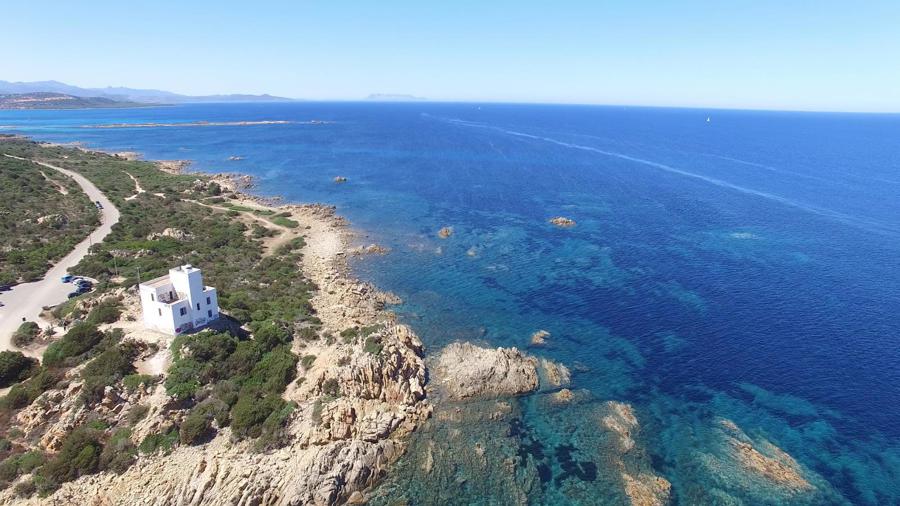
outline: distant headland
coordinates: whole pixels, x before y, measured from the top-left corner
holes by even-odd
[[[184,95],[162,90],[129,88],[125,87],[83,88],[56,81],[12,82],[0,80],[0,109],[58,109],[81,108],[138,107],[152,105],[170,105],[192,103],[282,102],[294,101],[295,99],[264,94],[260,95],[246,94],[227,94],[198,96]]]

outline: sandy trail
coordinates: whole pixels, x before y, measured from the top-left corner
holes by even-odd
[[[47,181],[51,184],[55,186],[58,192],[63,195],[67,195],[69,193],[67,189],[62,185],[48,177],[44,171],[40,171],[40,173],[44,178]]]
[[[141,193],[145,193],[145,191],[140,185],[139,181],[130,173],[126,171],[126,173],[133,181],[135,185],[135,193],[130,196],[125,198],[126,201],[132,200],[138,197]]]
[[[16,285],[9,291],[0,293],[0,301],[5,304],[0,310],[0,350],[13,350],[11,339],[12,335],[24,319],[37,322],[44,329],[51,325],[38,316],[44,307],[56,305],[67,300],[67,295],[74,289],[73,285],[61,282],[60,277],[64,275],[87,255],[89,247],[94,243],[102,241],[111,231],[112,227],[119,221],[120,215],[119,211],[105,195],[89,180],[76,172],[42,162],[4,154],[7,157],[35,163],[43,167],[55,170],[74,179],[91,201],[99,201],[103,207],[100,211],[100,226],[92,232],[68,254],[56,263],[44,276],[42,280]],[[22,350],[24,354],[37,355],[37,350]]]

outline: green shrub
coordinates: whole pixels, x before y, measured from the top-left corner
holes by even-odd
[[[19,409],[31,404],[40,394],[56,385],[60,381],[62,374],[44,367],[38,367],[36,373],[30,378],[20,383],[13,385],[7,394],[0,401],[0,410],[7,411]]]
[[[280,346],[265,354],[260,361],[256,363],[249,377],[244,382],[244,386],[260,387],[263,391],[274,394],[283,392],[285,388],[294,378],[296,374],[297,356],[291,353],[287,346]]]
[[[86,320],[89,324],[97,325],[116,322],[120,316],[122,308],[117,301],[104,301],[91,310]]]
[[[292,402],[284,403],[282,407],[271,412],[262,424],[259,437],[254,444],[254,448],[258,451],[264,451],[283,446],[288,440],[288,435],[286,429],[291,415],[297,406]]]
[[[306,370],[310,369],[314,363],[316,359],[316,355],[306,355],[301,359],[301,363],[302,367]]]
[[[12,340],[15,345],[19,347],[23,347],[31,344],[40,332],[40,328],[35,322],[27,321],[22,323],[12,336]]]
[[[157,383],[160,379],[158,376],[142,374],[129,374],[123,378],[123,385],[127,391],[132,392],[137,390],[142,386],[149,386]]]
[[[229,420],[228,416],[229,406],[224,402],[215,397],[211,397],[193,408],[188,414],[182,422],[179,428],[179,439],[182,444],[191,445],[200,444],[209,440],[214,434],[212,427],[213,419],[221,426],[226,424]]]
[[[299,227],[299,223],[286,217],[276,216],[271,221],[275,224],[283,227],[292,229]]]
[[[231,415],[232,419],[231,426],[234,434],[238,439],[259,437],[262,433],[262,425],[271,414],[284,408],[287,403],[277,394],[265,394],[259,389],[250,388],[243,391],[232,409]]]
[[[99,431],[83,426],[77,428],[66,437],[58,454],[44,465],[37,470],[37,474],[42,478],[40,482],[36,482],[39,491],[42,495],[47,494],[58,488],[61,484],[75,479],[79,477],[95,473],[100,470],[100,455],[103,447]]]
[[[161,451],[168,454],[178,440],[178,433],[177,429],[173,429],[166,433],[157,433],[147,435],[138,447],[139,451],[144,454],[152,454]]]
[[[7,484],[13,481],[19,476],[29,473],[40,466],[45,463],[45,457],[40,451],[30,451],[28,452],[9,456],[0,463],[0,483]]]
[[[3,351],[0,354],[0,388],[4,388],[16,382],[21,381],[27,378],[34,372],[37,361],[32,358],[24,356],[21,352]]]
[[[76,324],[68,330],[64,337],[57,341],[50,344],[43,354],[43,365],[50,366],[60,365],[65,359],[76,357],[89,351],[94,347],[98,345],[104,337],[104,334],[97,329],[96,325],[84,322]]]
[[[306,326],[299,329],[297,334],[298,338],[299,338],[305,341],[312,341],[317,340],[319,336],[316,328],[310,326]]]
[[[378,336],[370,336],[366,338],[363,348],[365,352],[375,355],[377,355],[381,353],[384,347],[381,340]]]
[[[131,429],[127,428],[122,428],[115,431],[104,446],[99,458],[99,468],[104,471],[111,471],[117,473],[121,473],[128,469],[134,461],[137,453],[137,449],[131,440]]]
[[[102,399],[105,387],[114,385],[126,376],[132,374],[135,370],[133,362],[138,352],[137,348],[133,342],[127,341],[104,351],[86,365],[80,374],[84,382],[81,395],[86,403],[96,403]]]
[[[129,425],[133,426],[146,417],[149,412],[149,407],[145,405],[141,404],[137,404],[132,407],[128,412],[126,417],[126,421]]]
[[[341,392],[340,387],[337,379],[331,378],[322,383],[322,389],[323,393],[330,397],[341,397]]]
[[[271,321],[265,321],[256,325],[253,334],[254,339],[263,351],[267,351],[291,341],[291,334],[284,328],[283,324],[279,324]]]

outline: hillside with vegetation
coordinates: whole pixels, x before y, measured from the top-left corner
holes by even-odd
[[[0,251],[0,286],[39,280],[50,267],[52,263],[65,255],[93,229],[100,223],[97,210],[75,181],[51,169],[44,168],[32,163],[3,156],[0,150],[0,231],[3,241]]]
[[[68,109],[91,108],[123,108],[147,106],[136,102],[117,100],[104,97],[81,97],[59,93],[45,92],[33,92],[30,93],[0,94],[0,109],[32,110],[37,109]]]
[[[329,263],[315,270],[317,281],[331,284],[324,293],[304,274],[306,235],[312,226],[334,235],[341,221],[322,206],[289,206],[277,209],[260,206],[206,176],[170,173],[149,162],[131,161],[112,155],[38,144],[17,137],[0,139],[1,152],[65,167],[89,178],[120,210],[121,218],[103,242],[95,245],[73,272],[97,279],[96,290],[55,307],[44,317],[66,332],[49,337],[33,324],[23,324],[13,341],[25,346],[46,345],[40,363],[14,350],[0,355],[0,384],[10,389],[0,400],[0,502],[32,500],[60,493],[92,497],[101,492],[78,478],[95,474],[108,479],[131,472],[168,484],[176,480],[201,480],[196,462],[213,452],[223,473],[230,461],[238,469],[294,477],[296,487],[282,492],[302,502],[322,502],[321,497],[346,497],[378,480],[380,467],[398,453],[391,437],[408,433],[427,412],[423,406],[425,373],[421,345],[409,330],[382,318],[383,295],[343,278],[336,266]],[[135,285],[187,262],[202,267],[205,283],[217,287],[222,317],[215,327],[172,339],[142,329]],[[223,503],[247,493],[246,474],[216,480]],[[267,494],[274,477],[260,473],[253,483],[257,494]],[[305,470],[289,463],[289,457],[305,455],[319,467]],[[324,296],[329,312],[326,322],[311,301]],[[320,488],[334,476],[344,476],[335,488]],[[171,501],[181,500],[179,488],[167,489]],[[139,498],[147,489],[137,486],[127,492]]]

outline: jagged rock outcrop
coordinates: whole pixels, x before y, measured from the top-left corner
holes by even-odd
[[[64,226],[68,223],[69,220],[67,216],[62,214],[52,214],[48,215],[42,216],[36,219],[37,224],[45,225],[50,226],[56,228]]]
[[[524,354],[516,348],[483,348],[470,343],[457,342],[446,346],[436,358],[434,366],[434,375],[451,398],[460,399],[497,396],[518,395],[536,391],[540,385],[540,378],[544,376],[549,386],[557,387],[567,385],[570,379],[570,373],[566,367],[545,359],[540,359]]]
[[[650,465],[650,460],[644,448],[638,445],[634,439],[640,427],[633,409],[629,404],[609,400],[600,409],[599,424],[604,436],[600,444],[601,459],[618,471],[624,493],[633,506],[662,506],[668,503],[672,485],[664,478],[656,474]]]
[[[154,240],[162,238],[171,238],[180,241],[187,241],[193,239],[193,234],[177,228],[167,228],[160,232],[151,233],[147,237],[148,240]]]

